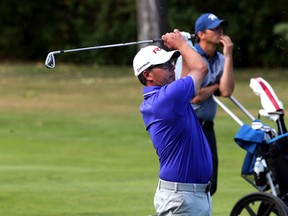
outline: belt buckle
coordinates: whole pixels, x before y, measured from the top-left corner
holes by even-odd
[[[203,127],[205,125],[205,121],[201,119],[199,119],[200,125]]]
[[[203,120],[201,123],[201,125],[203,128],[206,124],[207,123]]]
[[[209,181],[206,187],[205,192],[206,193],[210,192],[211,186],[213,184]]]

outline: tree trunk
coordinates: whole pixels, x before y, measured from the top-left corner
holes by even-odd
[[[138,39],[139,41],[144,40],[157,39],[161,38],[162,35],[167,32],[168,26],[167,17],[166,0],[137,0],[137,15],[138,35]],[[155,43],[155,45],[162,46],[163,46],[163,43]],[[139,45],[139,49],[140,48],[148,45],[144,44],[143,45]]]

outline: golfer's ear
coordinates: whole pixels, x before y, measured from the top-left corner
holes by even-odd
[[[143,75],[147,81],[149,79],[150,75],[151,74],[149,70],[145,70],[144,72],[143,70]]]
[[[200,39],[204,38],[202,37],[205,36],[204,32],[203,31],[199,31],[197,34],[197,37]]]

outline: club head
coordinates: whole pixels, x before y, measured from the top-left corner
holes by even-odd
[[[53,53],[51,51],[47,56],[45,62],[45,66],[50,69],[53,69],[55,66],[55,58]]]

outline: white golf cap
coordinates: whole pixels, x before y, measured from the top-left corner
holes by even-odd
[[[145,70],[151,66],[165,63],[171,59],[177,58],[180,56],[180,52],[178,50],[170,51],[166,51],[157,46],[153,45],[152,45],[141,49],[136,55],[134,58],[133,63],[133,67],[135,76],[137,77]]]

